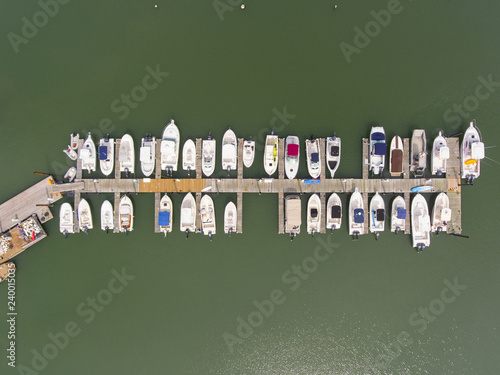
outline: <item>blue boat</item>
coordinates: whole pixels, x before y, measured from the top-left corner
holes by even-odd
[[[431,185],[421,185],[423,186],[419,186],[411,188],[411,192],[415,192],[415,193],[428,191],[433,189],[434,187]]]
[[[304,180],[305,185],[306,184],[308,184],[315,185],[313,184],[318,184],[322,181],[319,179],[306,179],[308,180]]]

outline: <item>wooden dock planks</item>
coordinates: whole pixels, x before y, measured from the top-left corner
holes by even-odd
[[[115,193],[114,196],[114,226],[113,233],[118,233],[120,232],[119,227],[119,211],[120,197],[120,193]]]
[[[238,194],[237,192],[237,224],[236,233],[243,233],[242,231],[243,211],[243,193],[239,192]]]
[[[237,153],[237,178],[242,180],[243,176],[244,167],[243,158],[243,148],[244,138],[238,138]]]
[[[411,222],[411,210],[410,197],[410,193],[404,193],[404,197],[406,209],[407,211],[405,221],[405,234],[410,234],[411,232],[410,224]]]
[[[322,193],[320,195],[321,205],[321,209],[320,228],[320,233],[326,233],[326,193]]]
[[[362,177],[364,180],[368,179],[369,175],[369,141],[367,138],[363,138],[362,141]]]
[[[324,138],[319,138],[319,142],[320,148],[319,156],[321,161],[320,179],[325,181],[326,169],[327,171],[326,160],[326,139]]]
[[[161,194],[159,193],[155,193],[154,210],[154,232],[156,233],[160,233],[160,228],[158,223],[159,215],[159,209],[161,197]]]
[[[279,138],[278,141],[278,166],[277,164],[278,169],[278,173],[279,179],[284,179],[285,173],[285,162],[284,141],[285,141],[283,138]]]
[[[115,155],[115,163],[114,168],[115,166],[115,171],[114,175],[115,179],[121,179],[120,165],[119,158],[119,153],[121,141],[121,138],[117,138],[119,139],[115,139],[115,152],[114,157]]]
[[[284,208],[284,194],[282,193],[278,193],[278,234],[284,234],[285,232],[285,225],[284,220],[285,222],[284,215],[285,215]]]
[[[196,178],[201,180],[202,176],[202,139],[197,137],[196,142]]]

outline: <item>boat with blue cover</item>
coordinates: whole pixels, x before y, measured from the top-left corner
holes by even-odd
[[[385,158],[387,149],[386,144],[386,139],[385,132],[383,127],[372,127],[370,134],[369,161],[370,166],[370,170],[373,175],[380,175],[384,169],[385,163]]]
[[[163,231],[166,238],[168,232],[172,231],[173,212],[172,207],[173,207],[172,202],[169,196],[166,193],[160,200],[159,214],[158,217],[158,225],[161,231]]]
[[[407,214],[406,205],[404,198],[398,195],[393,201],[392,205],[391,226],[391,232],[395,232],[396,234],[401,231],[404,232],[406,228],[406,218]]]
[[[107,176],[113,172],[114,162],[114,139],[109,137],[108,133],[105,138],[100,139],[99,144],[98,151],[98,155],[100,164],[100,168],[102,173]]]

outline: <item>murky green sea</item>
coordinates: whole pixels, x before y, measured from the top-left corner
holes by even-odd
[[[60,178],[71,163],[61,151],[68,143],[70,132],[111,133],[115,138],[129,132],[137,142],[147,131],[159,136],[172,116],[179,126],[182,140],[212,134],[219,142],[228,125],[241,137],[253,136],[259,146],[255,164],[244,173],[250,177],[263,176],[262,141],[273,123],[280,136],[328,136],[335,131],[344,144],[338,177],[361,177],[361,140],[375,123],[384,126],[388,135],[410,136],[412,128],[425,128],[430,139],[441,128],[448,136],[463,131],[474,117],[488,147],[479,180],[463,190],[463,231],[470,239],[441,235],[421,254],[414,253],[409,236],[383,233],[377,242],[370,234],[353,243],[345,226],[333,235],[308,236],[304,231],[293,242],[277,233],[277,196],[244,195],[243,235],[222,235],[223,207],[236,195],[215,195],[218,231],[212,242],[200,235],[185,236],[177,229],[166,238],[153,232],[154,195],[134,196],[136,227],[128,236],[107,234],[97,229],[65,239],[58,233],[58,219],[44,225],[49,237],[16,258],[16,368],[9,367],[8,350],[7,282],[0,285],[0,374],[498,374],[500,316],[498,230],[500,224],[498,203],[500,118],[500,2],[492,0],[420,1],[248,1],[243,11],[238,0],[203,1],[74,1],[46,2],[2,0],[0,16],[0,88],[1,166],[0,201],[6,200],[41,179],[33,171],[51,172]],[[97,225],[100,203],[112,194],[89,196]],[[182,196],[173,196],[176,229]],[[219,155],[216,176],[224,178]],[[299,172],[300,178],[308,175],[304,163]]]

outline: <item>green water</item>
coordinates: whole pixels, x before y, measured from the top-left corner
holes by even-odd
[[[430,249],[416,255],[408,236],[383,233],[377,242],[370,234],[353,243],[345,225],[338,233],[311,237],[302,232],[294,242],[277,234],[277,196],[244,195],[243,235],[222,235],[222,208],[236,195],[215,195],[218,231],[212,243],[204,236],[192,235],[187,242],[177,229],[165,239],[153,233],[153,195],[132,196],[135,208],[135,230],[127,236],[106,234],[98,229],[64,239],[58,232],[58,219],[44,226],[50,237],[17,257],[16,311],[16,370],[7,366],[7,283],[0,284],[0,374],[17,374],[21,365],[33,369],[34,350],[55,358],[35,363],[44,374],[498,374],[499,310],[498,200],[493,196],[500,181],[497,162],[484,160],[480,179],[463,191],[463,232],[470,240],[443,235],[432,238]],[[388,8],[388,1],[355,1],[322,2],[286,1],[248,2],[244,12],[237,4],[220,19],[211,1],[145,1],[68,2],[15,53],[8,32],[22,36],[23,16],[30,20],[41,8],[36,2],[3,1],[0,16],[0,126],[2,130],[0,202],[40,180],[32,171],[45,171],[60,175],[68,160],[61,150],[68,144],[70,132],[99,131],[100,122],[107,122],[114,137],[130,132],[137,142],[148,131],[158,136],[173,115],[184,140],[211,134],[219,141],[229,125],[240,138],[252,135],[259,145],[275,116],[286,108],[289,123],[275,122],[279,135],[329,136],[334,130],[344,143],[338,177],[361,177],[361,140],[375,123],[384,126],[388,135],[410,136],[413,127],[425,128],[430,139],[437,128],[449,135],[464,130],[472,118],[476,119],[491,159],[500,160],[498,141],[499,85],[480,89],[481,100],[470,99],[483,77],[500,83],[500,26],[498,19],[500,4],[496,1],[402,1],[386,26],[377,31],[371,12]],[[127,114],[111,110],[112,103],[141,84],[149,66],[155,69],[170,73]],[[135,277],[90,321],[89,307],[81,307],[88,297],[105,296],[113,271],[123,270]],[[354,46],[355,26],[364,30],[367,24],[376,35],[347,62],[339,46],[342,41]],[[77,325],[77,335],[55,354],[48,333],[60,333],[70,321]],[[258,313],[254,301],[270,300],[272,294],[278,303],[267,317]],[[448,111],[466,100],[470,111],[456,121]],[[252,168],[244,173],[249,177],[264,176],[260,151]],[[89,196],[97,225],[102,195]],[[415,314],[420,307],[431,309],[427,326]],[[239,319],[249,321],[257,327],[238,334]],[[455,281],[468,287],[453,294],[444,283]],[[294,264],[308,269],[302,280],[292,275]],[[182,196],[173,197],[176,229]],[[310,261],[316,250],[324,261]],[[231,352],[223,337],[234,339]],[[222,177],[219,152],[216,176]],[[299,172],[301,177],[308,175],[304,163]]]

